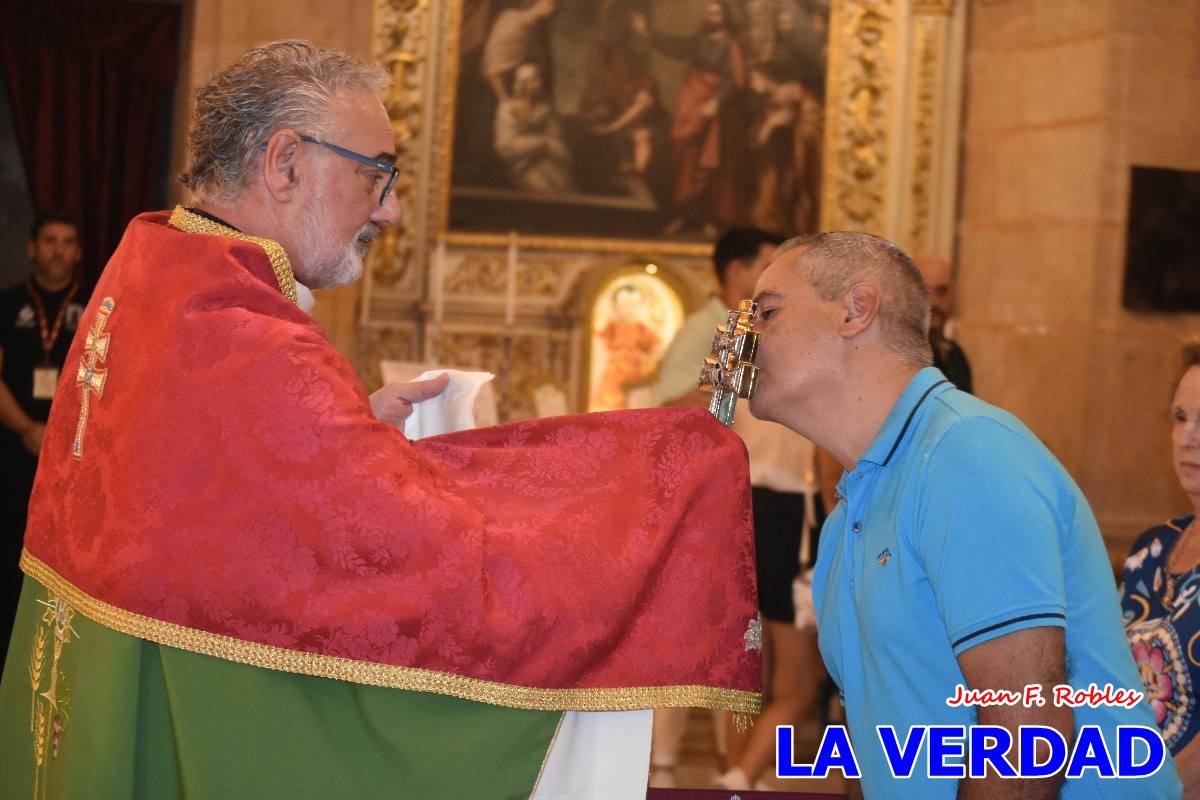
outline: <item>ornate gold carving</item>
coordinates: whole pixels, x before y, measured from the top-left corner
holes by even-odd
[[[418,668],[357,660],[289,649],[234,638],[151,618],[112,606],[85,593],[24,549],[19,563],[25,573],[51,591],[58,602],[64,602],[84,617],[118,632],[157,643],[227,660],[280,671],[364,684],[438,694],[507,707],[540,710],[616,711],[664,707],[693,707],[723,709],[746,713],[758,713],[762,704],[760,693],[697,685],[614,688],[559,689],[511,685]]]
[[[168,221],[170,225],[184,232],[226,237],[255,244],[263,248],[271,265],[281,292],[290,302],[297,303],[296,284],[294,274],[287,255],[282,246],[273,240],[252,236],[189,211],[181,206],[176,206]]]
[[[954,9],[954,0],[913,0],[912,10],[914,15],[920,15],[924,14],[933,15],[942,15],[947,16],[951,15]]]
[[[504,386],[504,397],[507,419],[514,420],[536,417],[535,390],[546,384],[551,384],[567,393],[568,389],[565,377],[568,373],[571,356],[569,338],[559,333],[535,333],[514,339],[508,380]]]
[[[909,227],[905,244],[911,253],[930,252],[932,244],[930,240],[934,172],[933,167],[937,104],[941,56],[939,33],[944,30],[945,21],[934,17],[915,19],[914,44],[916,63],[909,193]]]
[[[529,258],[519,265],[517,287],[519,295],[542,297],[554,297],[558,295],[562,287],[564,272],[563,266],[558,260],[542,258]]]
[[[502,296],[506,289],[507,271],[504,251],[468,252],[456,261],[448,264],[443,287],[447,295],[476,295],[485,294]],[[517,265],[516,276],[517,297],[556,297],[562,287],[562,277],[565,271],[560,260],[552,258],[532,258],[522,255]]]
[[[502,300],[506,288],[507,274],[504,251],[497,251],[488,253],[467,253],[456,264],[447,267],[444,286],[446,294],[483,294],[496,295]],[[517,268],[518,282],[523,271],[519,262]]]
[[[712,246],[707,243],[672,242],[657,240],[641,240],[532,236],[521,236],[521,246],[547,250],[601,253],[641,254],[650,257],[662,255],[679,255],[704,257],[711,256]],[[443,237],[448,244],[462,246],[503,248],[510,241],[507,235],[482,233],[446,232]]]
[[[359,344],[361,371],[365,385],[372,391],[382,385],[380,361],[386,359],[393,359],[407,361],[418,360],[416,345],[415,325],[403,326],[396,325],[365,328],[360,331]]]
[[[375,0],[374,9],[375,59],[390,72],[392,83],[384,102],[392,123],[399,159],[397,165],[401,172],[395,191],[403,210],[398,227],[384,232],[372,250],[369,266],[373,282],[382,287],[394,287],[410,280],[415,258],[413,235],[405,225],[418,218],[415,206],[420,201],[419,192],[421,166],[417,146],[423,133],[424,83],[428,78],[427,66],[430,43],[426,40],[427,18],[431,12],[430,0]]]
[[[504,330],[494,331],[442,329],[431,344],[432,350],[443,363],[470,366],[497,374],[495,386],[498,416],[503,422],[536,417],[534,393],[542,385],[550,384],[568,393],[568,375],[572,356],[570,338],[564,331],[517,329],[510,333]]]
[[[883,202],[885,191],[885,166],[888,141],[887,120],[895,49],[893,25],[895,12],[895,0],[842,0],[834,4],[830,30],[830,54],[826,112],[825,169],[822,209],[822,227],[826,229],[852,229],[884,233]]]

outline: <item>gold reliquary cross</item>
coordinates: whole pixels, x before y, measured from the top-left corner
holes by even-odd
[[[697,388],[711,388],[712,392],[709,409],[725,426],[732,426],[735,406],[737,398],[750,399],[754,394],[758,379],[758,371],[753,363],[757,350],[759,333],[752,328],[758,305],[750,300],[741,300],[736,310],[730,310],[725,326],[717,326],[710,355],[705,358]]]

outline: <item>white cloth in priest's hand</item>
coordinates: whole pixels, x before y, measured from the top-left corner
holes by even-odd
[[[414,405],[413,413],[405,420],[404,431],[406,438],[413,440],[476,427],[475,402],[481,388],[495,377],[493,373],[445,369],[434,369],[423,372],[413,380],[427,380],[446,373],[451,378],[445,390],[438,395]]]
[[[316,303],[316,299],[312,291],[306,285],[296,282],[297,305],[303,311],[311,315],[312,310]]]

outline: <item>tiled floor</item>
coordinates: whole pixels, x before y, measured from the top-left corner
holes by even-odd
[[[713,780],[725,769],[716,750],[712,712],[693,709],[690,714],[680,756],[680,762],[675,772],[676,786],[680,788],[712,788]],[[844,782],[839,773],[824,780],[787,780],[768,776],[765,781],[775,790],[793,792],[821,792],[844,793]],[[803,763],[815,755],[822,729],[815,721],[798,727],[795,753],[797,761]]]

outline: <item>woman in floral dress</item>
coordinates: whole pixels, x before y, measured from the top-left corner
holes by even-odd
[[[1200,686],[1200,521],[1196,518],[1200,512],[1200,342],[1184,349],[1184,370],[1175,391],[1171,407],[1172,429],[1172,459],[1180,484],[1192,503],[1194,512],[1178,516],[1143,533],[1134,544],[1124,568],[1122,603],[1126,630],[1145,689],[1165,742],[1174,755],[1187,797],[1200,797],[1200,739],[1195,739],[1200,723],[1196,689]]]

